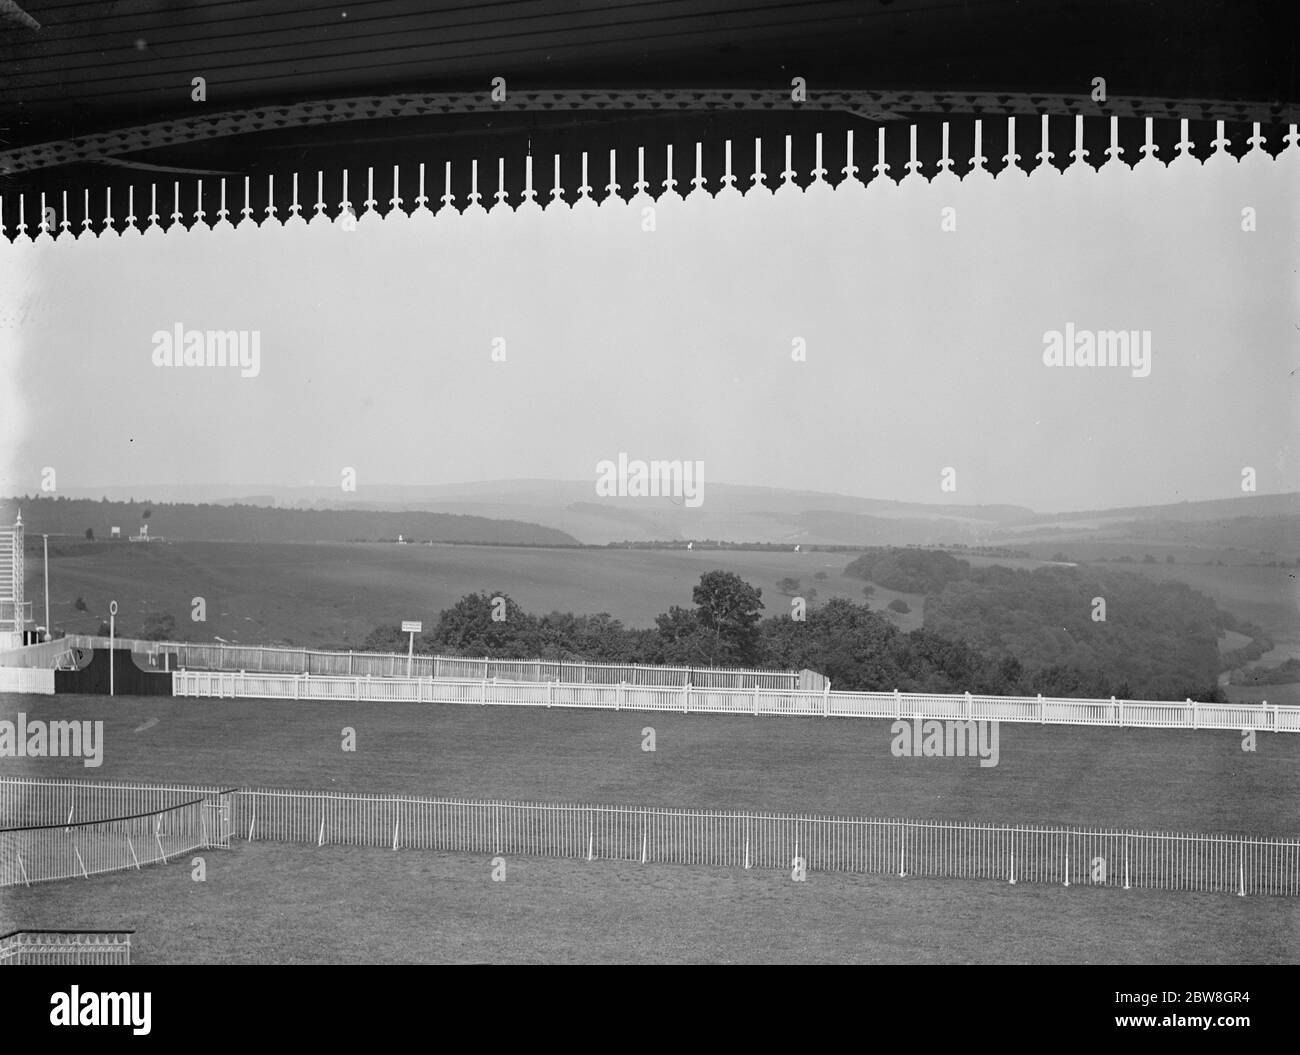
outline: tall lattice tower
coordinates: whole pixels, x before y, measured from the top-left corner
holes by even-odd
[[[30,618],[30,608],[24,601],[24,525],[19,511],[13,527],[0,527],[0,644],[17,645],[22,643],[22,635]]]

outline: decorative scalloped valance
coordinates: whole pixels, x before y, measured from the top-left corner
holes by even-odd
[[[359,210],[349,196],[348,171],[342,173],[342,198],[334,207],[326,203],[324,173],[317,172],[315,203],[308,205],[300,196],[299,173],[292,174],[292,199],[283,218],[277,215],[275,176],[270,174],[260,220],[252,203],[251,178],[244,178],[238,219],[231,221],[231,188],[224,177],[219,180],[219,203],[215,222],[209,222],[210,211],[204,210],[203,180],[197,180],[197,209],[188,225],[181,209],[181,183],[172,184],[173,209],[166,218],[158,212],[158,186],[152,184],[147,215],[139,217],[134,187],[128,188],[127,202],[114,202],[111,188],[106,189],[100,231],[95,231],[89,190],[83,192],[80,224],[73,220],[67,191],[55,202],[42,192],[37,203],[23,194],[0,199],[0,233],[15,244],[49,241],[62,242],[107,233],[152,235],[204,228],[290,226],[300,223],[370,223],[376,219],[421,218],[451,212],[511,212],[517,209],[566,209],[617,201],[643,204],[669,195],[684,199],[729,194],[749,196],[826,188],[848,193],[864,189],[887,194],[892,186],[917,181],[935,184],[1058,178],[1106,178],[1115,173],[1193,164],[1218,165],[1293,163],[1300,155],[1296,124],[1290,124],[1283,149],[1273,158],[1265,149],[1258,122],[1240,161],[1229,152],[1223,121],[1218,122],[1212,151],[1203,163],[1194,158],[1187,120],[1182,120],[1173,158],[1161,159],[1153,134],[1154,119],[1146,118],[1142,157],[1129,166],[1119,145],[1119,117],[1111,117],[1111,136],[1104,163],[1094,168],[1084,147],[1083,116],[1075,117],[1075,145],[1068,163],[1059,168],[1048,141],[1048,116],[1042,115],[1035,167],[1024,169],[1017,148],[1017,118],[1008,117],[1005,165],[995,178],[982,151],[982,121],[974,121],[975,141],[969,171],[961,178],[954,173],[945,122],[937,175],[927,181],[917,154],[917,126],[909,127],[910,150],[905,173],[895,176],[886,160],[886,129],[877,129],[875,163],[858,165],[853,131],[846,133],[844,177],[832,185],[822,161],[822,134],[816,136],[816,160],[802,187],[792,165],[791,136],[786,136],[784,163],[775,192],[766,183],[764,143],[754,140],[752,173],[739,177],[733,164],[733,143],[726,141],[725,168],[717,191],[709,191],[704,173],[701,144],[695,144],[694,177],[677,179],[672,145],[667,146],[666,177],[657,188],[645,179],[645,148],[638,149],[635,196],[622,198],[617,177],[617,151],[609,152],[609,179],[599,200],[592,192],[590,158],[585,151],[580,158],[578,183],[570,191],[562,181],[573,176],[574,164],[553,156],[554,182],[548,201],[538,202],[532,156],[523,159],[524,187],[513,203],[506,189],[506,159],[497,160],[498,189],[486,207],[479,191],[478,162],[471,162],[470,190],[458,200],[452,190],[452,164],[445,163],[440,207],[431,210],[425,164],[420,165],[414,181],[414,208],[405,208],[403,173],[395,165],[386,209],[378,206],[373,166],[369,170],[365,197]],[[126,205],[126,217],[115,220],[114,211]],[[304,207],[313,213],[309,222],[302,218]]]

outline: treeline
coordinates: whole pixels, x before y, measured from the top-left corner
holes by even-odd
[[[503,591],[470,594],[442,613],[417,642],[421,652],[499,658],[815,670],[829,676],[835,689],[846,690],[1063,696],[1222,701],[1213,671],[1202,666],[1188,667],[1181,679],[1136,663],[1120,671],[1096,660],[1104,652],[1069,651],[1061,661],[1031,665],[1005,647],[977,643],[928,628],[905,632],[869,607],[838,598],[808,610],[803,621],[786,614],[762,617],[761,591],[728,571],[704,573],[692,593],[693,607],[674,606],[656,618],[654,628],[633,629],[607,614],[526,613]],[[405,651],[408,639],[396,624],[376,628],[364,642],[367,649]],[[1168,613],[1152,613],[1156,621]]]
[[[20,506],[28,535],[61,534],[101,540],[109,538],[111,527],[120,526],[123,543],[147,521],[150,535],[182,540],[281,542],[317,541],[336,542],[395,540],[399,534],[411,542],[423,541],[526,545],[578,545],[577,540],[563,532],[527,522],[465,515],[415,511],[399,512],[373,510],[304,510],[259,506],[96,500],[41,496],[0,501],[0,523],[11,523]]]

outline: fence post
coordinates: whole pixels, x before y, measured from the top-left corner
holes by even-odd
[[[895,717],[896,719],[901,717],[901,696],[899,691],[896,687],[893,691],[895,705]]]
[[[1192,708],[1193,716],[1193,730],[1199,729],[1199,703],[1193,702]]]
[[[692,691],[692,687],[689,680],[684,687],[683,702],[683,713],[689,713],[689,709],[690,695]]]
[[[759,688],[756,680],[754,688],[753,701],[753,715],[757,716],[759,712]]]
[[[967,720],[970,720],[972,716],[972,694],[967,690],[964,694],[964,699],[966,710],[965,716]]]
[[[1043,697],[1040,692],[1037,697],[1039,710],[1040,724],[1045,724],[1045,709]]]
[[[829,715],[829,706],[830,682],[828,678],[823,691],[823,718]]]
[[[553,701],[556,682],[554,681],[547,682],[547,698],[546,707],[551,708]]]
[[[617,688],[616,695],[616,711],[621,711],[625,697],[624,682],[620,681]]]
[[[487,685],[488,683],[485,675],[481,683],[481,705],[486,705]]]

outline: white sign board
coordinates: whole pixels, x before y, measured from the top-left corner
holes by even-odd
[[[422,621],[403,621],[401,625],[402,632],[415,633],[422,633]]]

